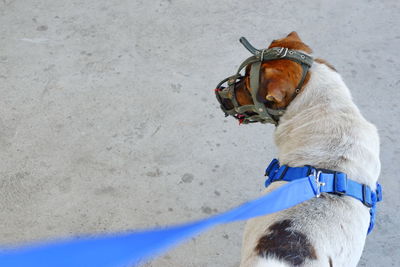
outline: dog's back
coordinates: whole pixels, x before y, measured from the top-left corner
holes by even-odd
[[[302,92],[290,103],[275,132],[275,141],[279,150],[279,159],[281,163],[292,167],[310,165],[318,168],[329,169],[344,172],[352,179],[375,189],[380,170],[379,151],[379,140],[376,128],[364,119],[352,101],[349,91],[338,73],[326,65],[315,62],[311,70],[310,79]],[[362,253],[370,218],[369,209],[356,199],[346,196],[341,197],[330,194],[324,194],[319,197],[278,213],[250,220],[247,224],[244,232],[241,266],[356,266]],[[285,182],[274,182],[265,192],[271,191]]]

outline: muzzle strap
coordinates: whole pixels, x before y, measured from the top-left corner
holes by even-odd
[[[250,73],[250,82],[251,94],[256,111],[263,120],[264,123],[269,123],[276,124],[277,122],[270,115],[266,109],[266,107],[263,102],[258,101],[257,97],[259,85],[260,77],[260,70],[262,62],[263,61],[259,61],[255,63],[254,62],[251,66]]]
[[[295,62],[301,65],[302,69],[302,77],[295,91],[293,98],[299,93],[303,85],[309,69],[313,62],[313,58],[303,52],[282,47],[275,47],[273,48],[260,50],[255,48],[248,42],[246,38],[242,37],[240,41],[248,51],[250,51],[253,55],[241,63],[236,73],[220,82],[217,86],[216,92],[216,96],[221,105],[221,108],[224,112],[226,116],[231,115],[238,119],[243,123],[259,122],[264,123],[271,123],[277,125],[280,117],[282,116],[285,110],[283,109],[271,109],[266,107],[265,104],[257,99],[257,95],[259,90],[261,64],[265,61],[270,61],[274,60],[287,59]],[[235,91],[237,83],[243,78],[241,71],[251,64],[250,73],[250,84],[252,100],[254,104],[241,107],[237,101]],[[222,86],[227,83],[227,87]]]

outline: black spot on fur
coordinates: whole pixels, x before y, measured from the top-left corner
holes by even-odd
[[[263,257],[268,256],[272,256],[285,261],[295,266],[303,264],[306,259],[317,259],[315,248],[310,243],[305,235],[297,231],[291,230],[292,220],[283,220],[272,225],[267,229],[271,232],[259,239],[258,243],[255,249],[258,254]]]
[[[333,258],[329,257],[329,266],[332,267],[333,267],[333,264],[332,259]]]

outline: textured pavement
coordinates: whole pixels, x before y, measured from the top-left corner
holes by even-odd
[[[223,117],[212,90],[220,80],[233,73],[240,62],[250,54],[238,42],[239,36],[245,36],[257,47],[262,47],[294,30],[312,47],[316,55],[326,59],[336,67],[351,90],[354,100],[366,118],[377,125],[381,138],[382,173],[380,179],[384,187],[384,202],[379,205],[376,229],[369,237],[359,266],[400,266],[400,183],[399,179],[400,93],[400,4],[399,0],[275,1],[197,1],[166,0],[144,1],[114,0],[63,1],[56,0],[0,0],[0,244],[15,244],[20,242],[90,233],[99,233],[161,225],[201,218],[222,211],[259,196],[262,189],[264,167],[276,154],[272,136],[274,127],[270,125],[239,126],[233,119]],[[152,262],[147,266],[224,266],[233,267],[239,264],[243,222],[216,228],[190,241]]]

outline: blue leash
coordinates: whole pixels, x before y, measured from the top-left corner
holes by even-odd
[[[327,190],[318,179],[323,177],[316,172],[312,173],[292,181],[263,196],[224,213],[213,216],[209,218],[185,224],[163,228],[156,228],[147,230],[80,238],[32,245],[14,249],[6,248],[0,249],[0,266],[11,267],[87,267],[91,266],[100,267],[118,267],[134,265],[144,262],[164,252],[182,242],[216,225],[239,221],[284,210],[308,200]],[[274,173],[278,166],[274,166]],[[326,182],[330,179],[325,176]],[[378,195],[372,191],[371,194]]]

